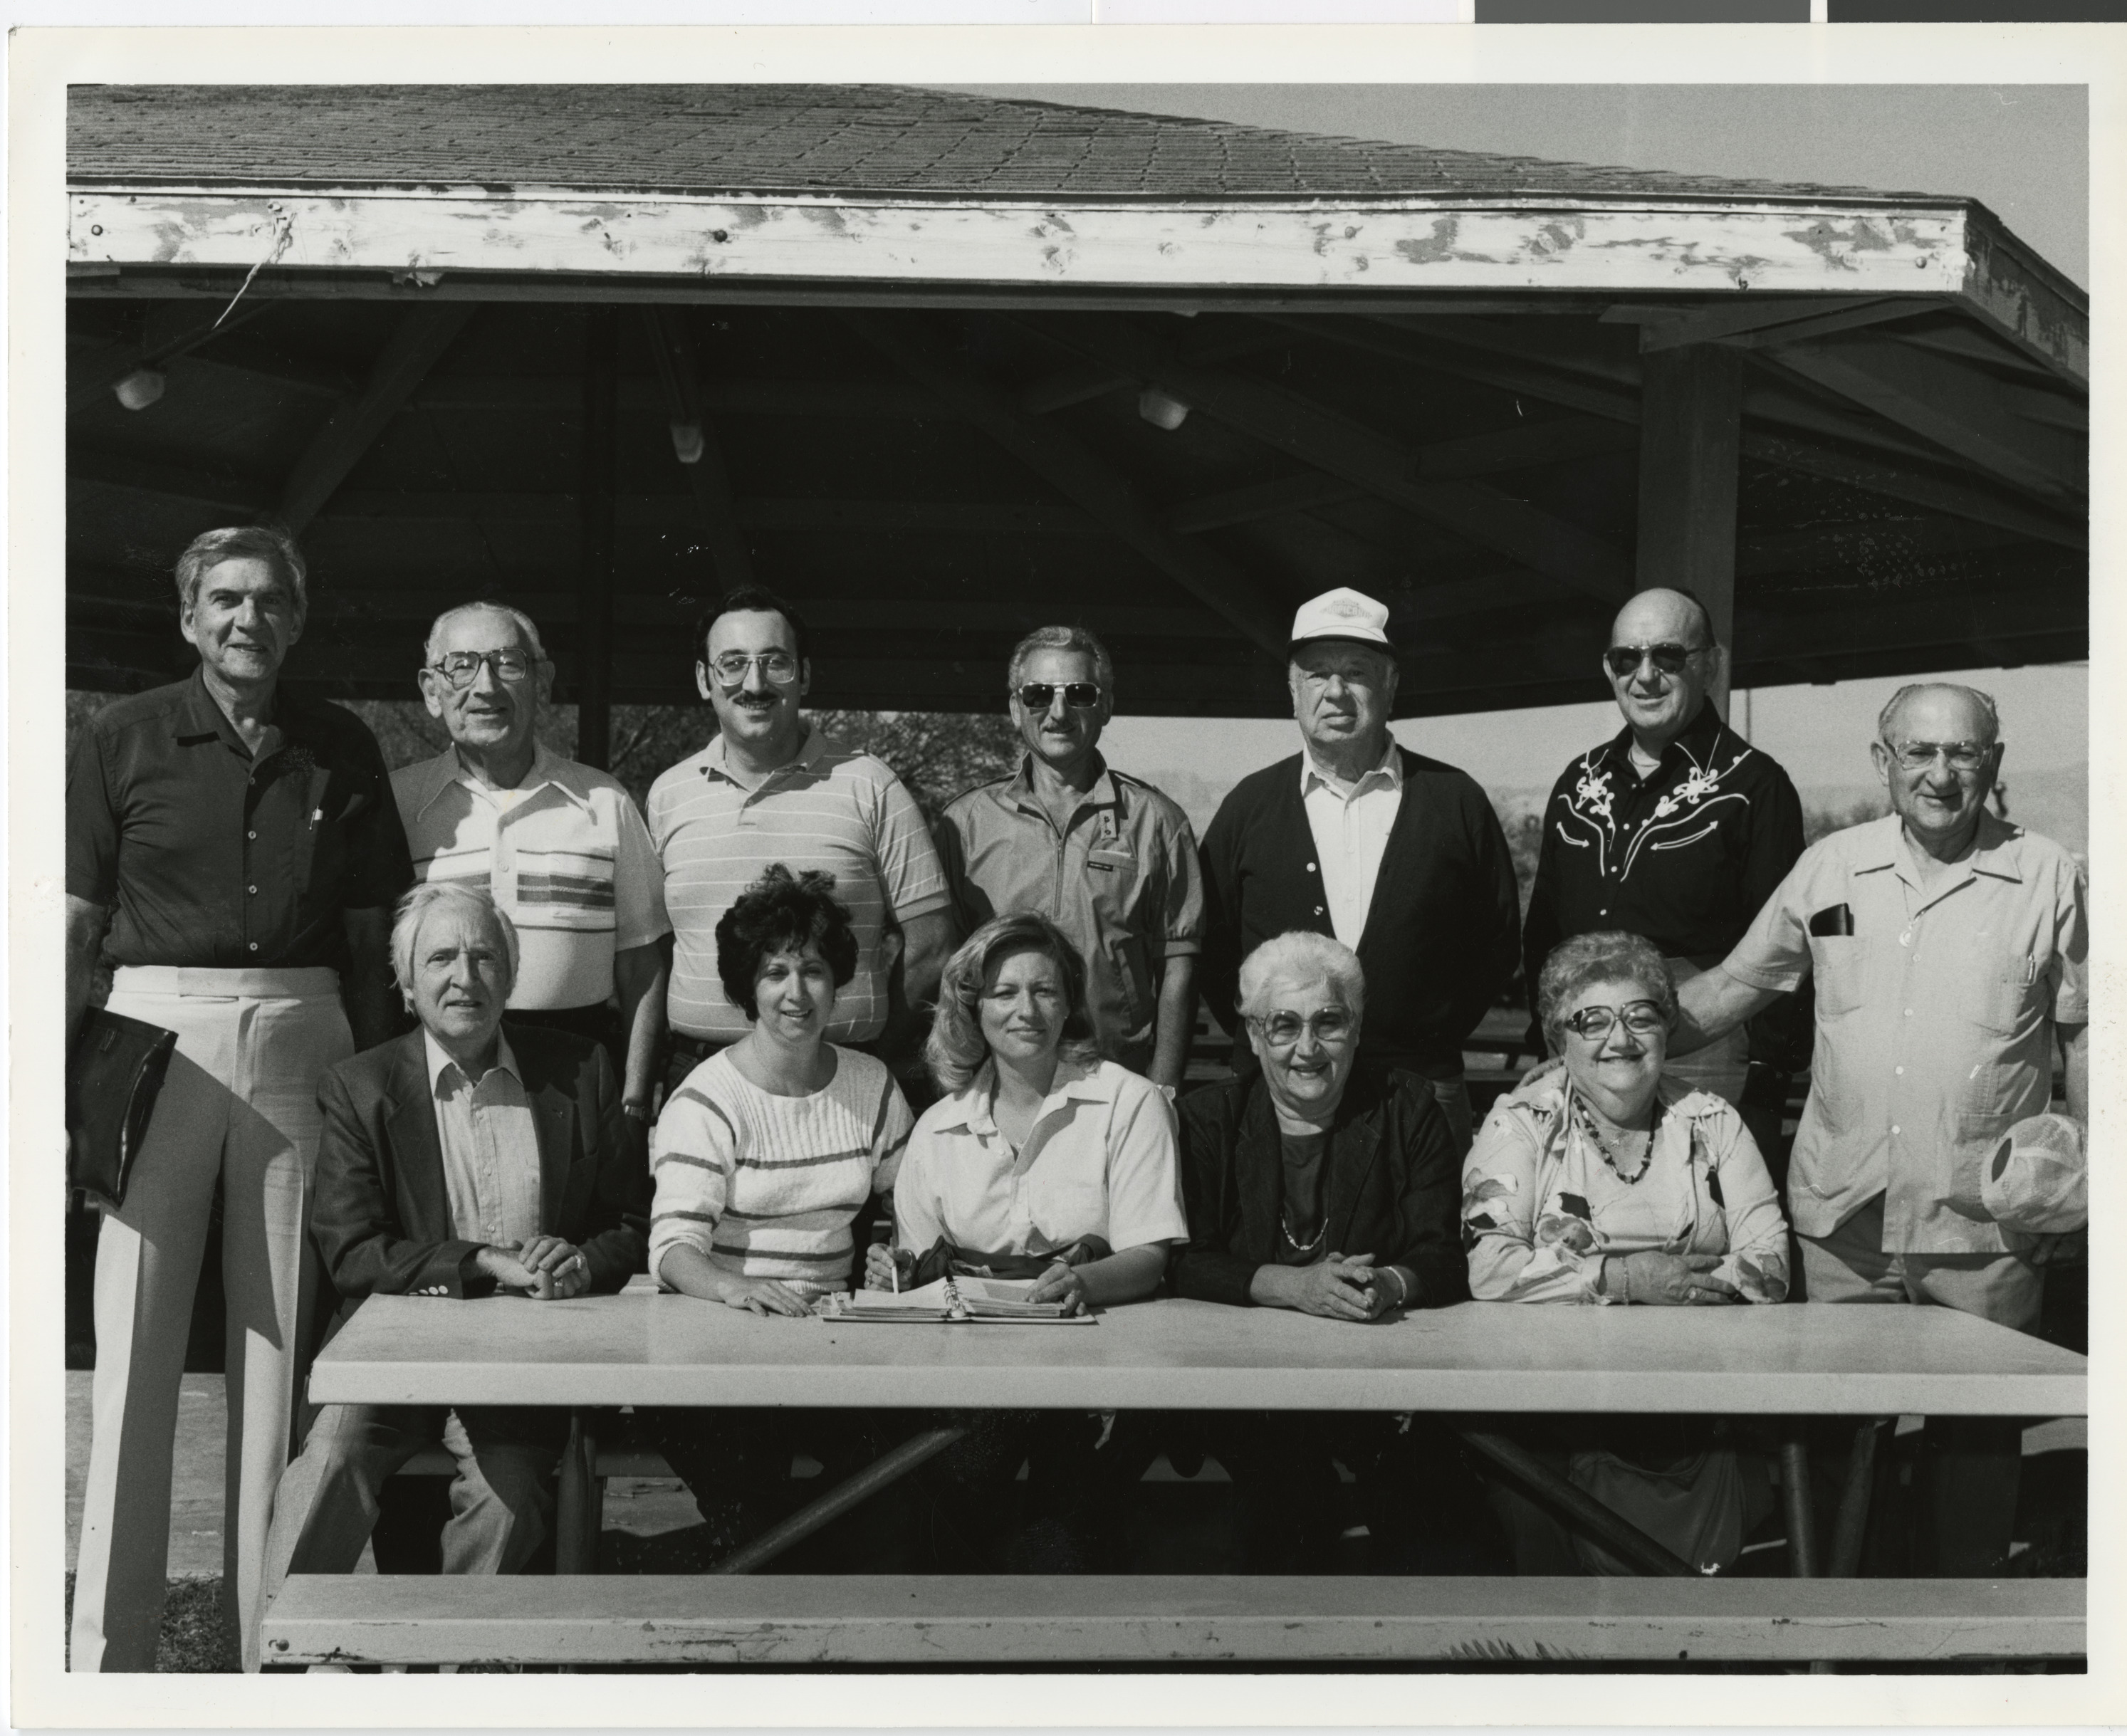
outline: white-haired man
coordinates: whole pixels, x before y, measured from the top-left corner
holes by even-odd
[[[510,1292],[541,1300],[619,1289],[645,1263],[648,1178],[637,1147],[624,1138],[616,1085],[604,1048],[576,1034],[504,1020],[520,948],[513,925],[484,891],[448,880],[419,885],[402,901],[391,934],[395,974],[420,1028],[335,1067],[320,1092],[325,1125],[318,1158],[314,1234],[343,1303],[334,1332],[372,1294],[466,1298]],[[440,1442],[458,1462],[442,1552],[446,1573],[519,1571],[548,1531],[552,1501],[547,1488],[566,1435],[566,1412],[551,1407],[325,1406],[281,1483],[267,1555],[268,1592],[287,1573],[352,1572],[377,1515],[379,1489],[415,1451]],[[258,1665],[256,1625],[243,1635],[247,1667]]]
[[[444,724],[452,745],[437,758],[400,768],[391,779],[418,877],[483,885],[514,921],[523,955],[509,1007],[514,1023],[570,1029],[604,1044],[622,1081],[624,1111],[642,1128],[649,1121],[664,1008],[668,934],[662,866],[632,796],[613,776],[551,753],[535,734],[551,665],[536,623],[521,611],[498,603],[475,602],[445,611],[430,627],[419,679],[428,711]]]
[[[946,809],[936,835],[964,933],[999,915],[1034,910],[1054,922],[1072,941],[1087,965],[1087,1010],[1101,1054],[1173,1093],[1184,1077],[1195,1015],[1194,975],[1202,926],[1202,898],[1195,837],[1184,811],[1154,786],[1113,769],[1097,747],[1114,706],[1115,676],[1111,659],[1099,639],[1081,627],[1036,628],[1016,646],[1007,666],[1008,710],[1028,750],[1016,773],[964,793]]]
[[[174,1431],[193,1297],[220,1185],[228,1426],[222,1600],[232,1621],[253,1624],[273,1488],[283,1466],[309,1332],[302,1304],[315,1267],[303,1237],[324,1069],[394,1028],[386,948],[390,909],[412,877],[378,745],[350,712],[287,691],[279,677],[307,619],[306,564],[284,531],[254,525],[202,533],[176,563],[180,631],[201,657],[190,678],[111,703],[83,726],[67,773],[67,1039],[81,1028],[99,964],[115,967],[108,1010],[175,1031],[178,1042],[121,1206],[104,1211],[96,1257],[94,1415],[72,1624],[71,1667],[77,1671],[153,1671],[165,1591]]]
[[[1810,1093],[1795,1140],[1788,1191],[1808,1302],[1931,1302],[2028,1332],[2038,1326],[2044,1276],[2039,1258],[2014,1251],[1981,1199],[1987,1160],[2013,1123],[2048,1107],[2056,1039],[2064,1052],[2068,1113],[2086,1115],[2088,1019],[2087,889],[2082,869],[2060,845],[2000,820],[1986,809],[2004,754],[1994,701],[1969,687],[1932,682],[1902,688],[1882,712],[1871,754],[1893,813],[1826,837],[1804,854],[1722,964],[1681,985],[1678,1048],[1711,1041],[1807,978],[1814,981],[1817,1027]],[[1949,1455],[1934,1490],[1939,1568],[1946,1573],[1992,1573],[2006,1558],[2017,1473],[2016,1425],[1970,1419],[1988,1439]],[[1973,1436],[1961,1424],[1940,1427],[1945,1438]]]

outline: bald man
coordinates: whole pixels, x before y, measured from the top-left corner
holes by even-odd
[[[1816,983],[1816,1034],[1810,1093],[1795,1142],[1788,1195],[1809,1303],[1924,1303],[1952,1307],[2027,1332],[2039,1325],[2048,1243],[2015,1251],[1981,1201],[1982,1180],[1992,1151],[2015,1122],[2048,1109],[2056,1040],[2064,1052],[2066,1108],[2078,1120],[2087,1115],[2087,894],[2083,870],[2067,850],[1987,811],[2004,751],[1993,700],[1964,686],[1929,683],[1901,688],[1882,713],[1871,754],[1893,812],[1829,835],[1805,853],[1727,960],[1681,986],[1682,1014],[1671,1052],[1713,1039],[1807,977]],[[1989,1575],[2006,1559],[2018,1468],[2015,1420],[1931,1419],[1928,1434],[1941,1436],[1930,1497],[1940,1573]]]
[[[1544,961],[1560,941],[1583,933],[1622,929],[1654,943],[1680,983],[1724,958],[1803,852],[1803,832],[1800,799],[1784,769],[1727,726],[1708,696],[1726,659],[1704,606],[1688,591],[1655,588],[1636,594],[1617,615],[1603,660],[1624,727],[1567,765],[1547,804],[1537,872],[1522,937],[1525,976],[1532,1000]],[[1781,1111],[1798,1044],[1776,1013],[1748,1033],[1741,1027],[1669,1071],[1742,1108],[1769,1164],[1778,1165]]]

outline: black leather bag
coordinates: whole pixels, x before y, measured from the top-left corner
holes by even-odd
[[[101,1010],[88,1012],[69,1060],[66,1082],[66,1123],[69,1136],[69,1186],[84,1191],[94,1203],[111,1209],[122,1205],[130,1175],[178,1040],[174,1031]]]

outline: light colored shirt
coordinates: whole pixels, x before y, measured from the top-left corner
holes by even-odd
[[[1625,1299],[1604,1287],[1603,1259],[1642,1251],[1725,1256],[1713,1271],[1754,1303],[1781,1302],[1788,1287],[1788,1228],[1761,1157],[1736,1110],[1720,1098],[1665,1077],[1657,1087],[1664,1111],[1644,1172],[1626,1183],[1567,1111],[1566,1069],[1556,1062],[1495,1104],[1464,1161],[1462,1219],[1472,1296],[1478,1300],[1607,1303]]]
[[[1878,1195],[1884,1196],[1884,1251],[1931,1254],[2000,1253],[2008,1246],[1982,1204],[1983,1169],[1999,1139],[2015,1122],[2049,1105],[2055,1025],[2088,1020],[2087,887],[2083,871],[2061,845],[1983,814],[1973,853],[1924,886],[1894,815],[1830,835],[1804,854],[1724,963],[1730,974],[1760,989],[1788,991],[1814,977],[1817,1024],[1811,1086],[1790,1161],[1790,1209],[1798,1232],[1825,1237]]]
[[[888,1012],[888,972],[879,943],[889,915],[900,923],[947,907],[950,896],[936,850],[917,803],[888,766],[874,756],[843,749],[810,726],[797,759],[751,783],[727,766],[723,738],[661,774],[649,792],[647,826],[665,869],[665,894],[675,939],[667,1012],[674,1029],[696,1038],[732,1043],[747,1034],[751,1021],[725,995],[717,969],[716,925],[740,895],[774,863],[793,871],[823,870],[835,877],[835,896],[850,911],[859,945],[855,974],[839,991],[825,1034],[841,1043],[867,1041],[880,1034]]]
[[[742,1276],[779,1280],[808,1298],[850,1288],[853,1270],[852,1219],[872,1193],[891,1188],[909,1137],[912,1116],[888,1068],[874,1057],[837,1047],[836,1077],[822,1090],[799,1098],[775,1095],[751,1083],[723,1050],[697,1066],[666,1105],[652,1133],[651,1161],[655,1188],[649,1244],[649,1270],[661,1283],[661,1262],[675,1246],[693,1246],[715,1265]]]
[[[1311,830],[1333,931],[1338,941],[1356,950],[1365,927],[1385,851],[1403,800],[1403,769],[1399,746],[1391,737],[1381,762],[1347,789],[1324,774],[1305,750],[1300,756],[1301,795]]]
[[[946,809],[939,836],[964,933],[1001,914],[1033,910],[1063,929],[1087,964],[1088,1015],[1101,1053],[1134,1071],[1144,1072],[1154,1058],[1162,963],[1200,952],[1204,901],[1194,835],[1184,812],[1158,789],[1104,765],[1061,834],[1032,791],[1030,757],[1014,776],[969,791]]]
[[[898,1243],[921,1254],[944,1236],[960,1247],[988,1253],[1042,1254],[1097,1235],[1116,1251],[1149,1243],[1184,1242],[1189,1232],[1181,1192],[1174,1113],[1150,1081],[1106,1061],[1085,1065],[1062,1062],[1024,1147],[1016,1154],[994,1119],[995,1064],[988,1064],[968,1087],[931,1106],[917,1122],[894,1192]]]
[[[424,1039],[453,1233],[457,1238],[510,1248],[541,1232],[541,1169],[535,1120],[508,1038],[498,1034],[497,1059],[476,1084],[425,1030]]]
[[[518,928],[520,951],[519,976],[509,1004],[514,1010],[545,1010],[603,1005],[614,991],[614,954],[654,942],[670,930],[663,903],[663,871],[642,818],[625,787],[604,773],[554,756],[541,745],[523,783],[510,790],[491,788],[464,767],[455,748],[396,771],[391,782],[418,877],[468,882],[486,888]]]

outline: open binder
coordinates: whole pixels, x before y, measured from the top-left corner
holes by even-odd
[[[829,1319],[883,1322],[976,1322],[1092,1324],[1094,1317],[1089,1313],[1065,1315],[1062,1302],[1031,1303],[1025,1299],[1040,1281],[1034,1279],[1012,1280],[952,1275],[914,1289],[896,1293],[868,1289],[826,1297],[815,1307]]]

